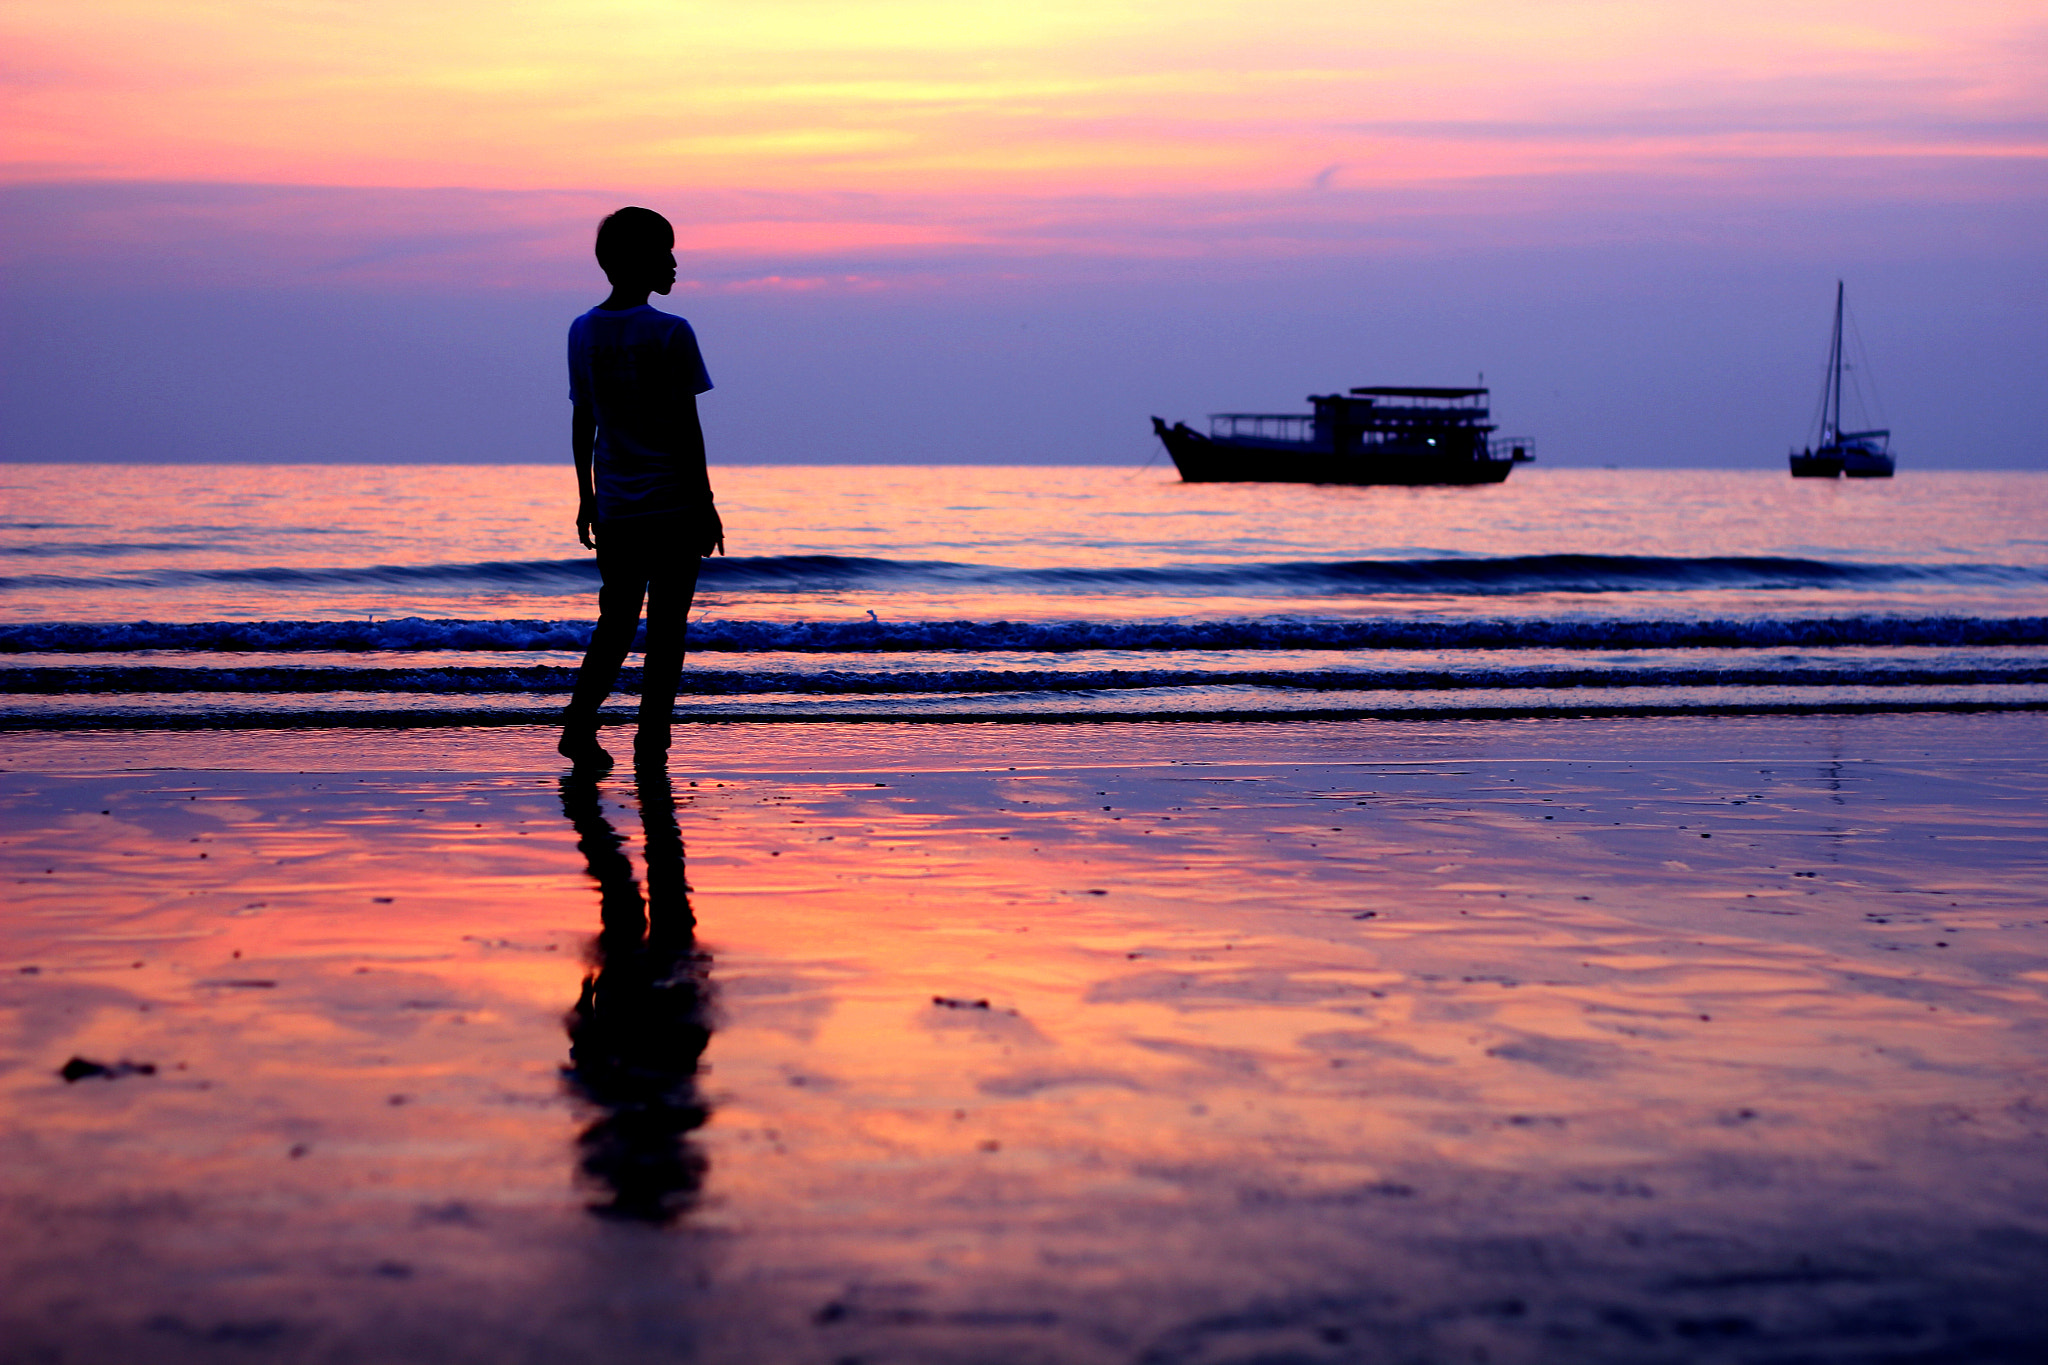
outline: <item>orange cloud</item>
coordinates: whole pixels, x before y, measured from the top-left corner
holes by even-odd
[[[1967,155],[2041,157],[2048,146],[2048,98],[2037,72],[2048,16],[2033,2],[1963,0],[1938,7],[1878,0],[1669,0],[1665,3],[1456,1],[1428,6],[1306,0],[977,4],[951,0],[767,0],[743,6],[697,0],[539,0],[524,4],[355,0],[344,7],[151,0],[15,0],[0,19],[11,180],[81,178],[576,190],[629,186],[808,193],[1064,195],[1293,187],[1338,164],[1337,184],[1387,186],[1484,175],[1613,171],[1690,159]]]

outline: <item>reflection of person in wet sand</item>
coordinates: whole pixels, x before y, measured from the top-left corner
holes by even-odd
[[[581,1171],[609,1195],[593,1212],[646,1222],[669,1223],[695,1201],[707,1163],[686,1137],[709,1118],[695,1078],[710,1035],[709,957],[697,951],[673,793],[665,771],[644,767],[638,775],[638,795],[645,837],[645,894],[636,880],[621,838],[604,815],[596,782],[572,774],[561,781],[562,808],[579,836],[578,846],[601,890],[601,928],[579,999],[566,1019],[571,1055],[564,1074],[573,1091],[603,1111],[579,1136]]]
[[[647,209],[628,206],[606,217],[597,229],[596,256],[613,287],[607,299],[575,320],[569,334],[572,440],[579,490],[577,533],[583,546],[595,549],[601,581],[598,621],[565,712],[559,751],[581,769],[607,770],[613,761],[598,741],[599,714],[635,637],[644,598],[648,619],[638,728],[634,744],[636,763],[665,761],[699,559],[723,548],[723,528],[712,499],[696,397],[712,387],[693,331],[686,320],[648,306],[650,293],[668,294],[676,279],[673,229],[664,217]]]

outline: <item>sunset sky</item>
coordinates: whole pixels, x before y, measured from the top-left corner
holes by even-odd
[[[122,389],[130,418],[94,429],[100,458],[130,458],[150,430],[167,458],[201,458],[221,431],[192,393],[238,373],[254,407],[336,404],[360,458],[553,458],[525,429],[555,413],[560,324],[602,290],[587,257],[594,218],[621,202],[649,203],[678,221],[683,279],[672,306],[697,320],[719,385],[726,458],[1142,459],[1144,417],[1248,406],[1296,407],[1309,388],[1492,375],[1501,399],[1551,427],[1557,463],[1758,463],[1801,435],[1836,277],[1845,277],[1902,447],[1943,463],[2043,466],[2048,384],[2048,12],[2037,3],[1502,3],[872,3],[287,3],[16,0],[3,11],[8,332],[8,458],[88,458],[87,438],[54,415],[88,381]],[[1016,439],[947,454],[946,431],[989,400],[1017,414]],[[371,394],[417,435],[447,387],[474,397],[444,434],[412,443],[359,414]],[[1727,382],[1766,384],[1723,437],[1699,430],[1683,400],[1688,374],[1706,412],[1728,406]],[[218,450],[211,458],[351,458],[332,447]],[[845,416],[896,435],[816,450]],[[255,313],[293,316],[290,373]],[[1688,435],[1650,451],[1646,436],[1676,414]],[[1649,338],[1668,340],[1670,373],[1642,368]],[[141,345],[139,317],[176,341]],[[70,301],[53,335],[43,301]]]

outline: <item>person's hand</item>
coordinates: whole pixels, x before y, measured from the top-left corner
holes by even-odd
[[[586,500],[579,502],[579,506],[576,523],[579,542],[586,548],[596,549],[593,533],[595,519],[593,506]]]
[[[725,553],[724,536],[722,522],[714,506],[709,511],[708,520],[704,528],[704,547],[700,552],[701,557],[708,557],[715,553],[721,554]]]

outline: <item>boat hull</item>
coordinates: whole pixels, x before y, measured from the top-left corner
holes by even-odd
[[[1839,455],[1794,452],[1790,457],[1790,474],[1796,478],[1838,478],[1843,472],[1843,464]]]
[[[1517,462],[1513,459],[1446,457],[1396,450],[1381,454],[1340,456],[1313,446],[1274,442],[1243,445],[1211,439],[1179,423],[1169,427],[1155,416],[1154,429],[1185,482],[1267,482],[1361,486],[1440,486],[1490,484],[1505,481]]]
[[[1895,460],[1887,451],[1853,445],[1823,446],[1817,451],[1795,452],[1790,455],[1790,473],[1795,478],[1890,478],[1895,476]]]

